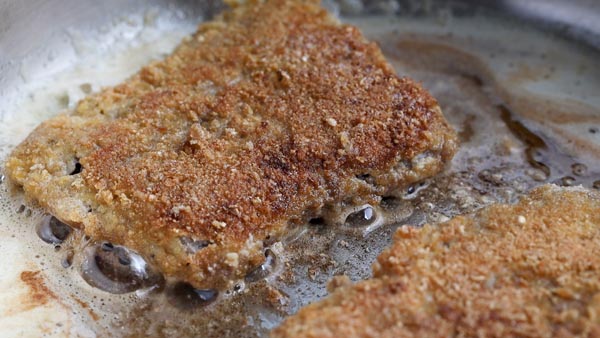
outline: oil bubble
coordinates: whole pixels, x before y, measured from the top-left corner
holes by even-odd
[[[218,291],[214,289],[196,289],[188,283],[182,282],[177,282],[167,288],[166,294],[168,302],[172,305],[182,310],[190,311],[207,305],[213,302],[218,297]]]
[[[276,255],[274,254],[272,250],[268,249],[265,252],[265,259],[264,263],[259,266],[248,273],[245,278],[245,282],[256,282],[263,279],[267,277],[274,271],[276,267],[277,261]]]
[[[81,267],[81,274],[84,280],[92,286],[105,291],[116,294],[120,294],[132,292],[137,290],[162,284],[164,280],[161,274],[151,268],[141,256],[133,251],[124,247],[105,242],[89,246],[84,251],[84,257]]]
[[[578,176],[585,176],[587,173],[587,167],[585,164],[581,163],[574,163],[571,167],[573,175]]]
[[[575,185],[575,180],[576,179],[570,176],[565,176],[560,179],[560,185],[565,186],[571,186]]]
[[[36,231],[38,235],[44,242],[52,244],[59,244],[64,242],[72,232],[72,228],[68,225],[51,215],[46,215],[37,226]]]
[[[371,206],[367,206],[362,209],[358,211],[354,212],[347,216],[345,223],[346,226],[353,227],[362,227],[367,226],[373,223],[376,218],[376,212]]]

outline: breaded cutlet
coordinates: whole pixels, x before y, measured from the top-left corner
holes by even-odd
[[[600,337],[600,193],[578,188],[563,188],[547,185],[537,188],[515,205],[492,205],[470,215],[456,217],[445,223],[418,228],[403,226],[396,231],[393,245],[382,253],[373,267],[374,278],[354,284],[341,286],[324,300],[305,307],[272,332],[272,338],[339,337],[487,337]]]
[[[382,196],[439,173],[455,151],[455,134],[446,121],[435,99],[411,79],[398,77],[375,44],[365,40],[357,28],[341,24],[314,1],[247,1],[200,25],[196,33],[184,40],[168,58],[149,64],[123,83],[81,100],[73,111],[43,122],[12,152],[5,166],[9,178],[24,189],[25,195],[63,222],[81,229],[95,240],[105,240],[134,249],[166,275],[188,282],[198,288],[222,288],[265,261],[263,245],[281,237],[287,230],[308,220],[326,207],[357,203],[377,203]]]

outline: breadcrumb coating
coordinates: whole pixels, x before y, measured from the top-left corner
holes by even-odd
[[[123,83],[83,99],[71,113],[58,116],[41,124],[9,157],[6,167],[9,178],[23,189],[26,195],[64,222],[79,228],[96,240],[106,240],[135,249],[166,275],[186,281],[199,288],[222,288],[264,261],[264,240],[272,241],[328,206],[369,201],[375,203],[383,195],[440,172],[456,150],[455,138],[434,98],[413,81],[397,76],[376,45],[367,41],[355,27],[340,24],[314,1],[246,1],[203,25],[164,60],[151,63]]]
[[[342,285],[324,300],[305,307],[272,332],[272,338],[304,337],[468,337],[600,337],[600,194],[579,188],[562,188],[547,185],[536,189],[515,205],[493,205],[470,215],[457,217],[445,223],[418,228],[403,226],[396,232],[393,245],[380,255],[373,268],[374,278],[354,285]]]

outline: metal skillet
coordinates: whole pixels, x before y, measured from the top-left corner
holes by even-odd
[[[119,296],[92,288],[80,277],[76,260],[64,268],[70,250],[42,243],[34,229],[42,216],[38,210],[21,207],[23,201],[3,184],[0,199],[0,276],[0,333],[4,336],[92,336],[179,335],[249,337],[264,336],[286,316],[306,304],[327,295],[326,282],[334,275],[345,274],[355,281],[368,277],[373,260],[388,243],[395,228],[400,224],[420,225],[427,221],[437,221],[499,201],[513,201],[529,189],[545,182],[600,188],[600,4],[596,1],[371,1],[347,0],[324,3],[344,21],[360,26],[368,37],[378,42],[399,73],[420,80],[439,100],[443,111],[460,134],[462,147],[448,171],[434,180],[410,188],[403,199],[389,201],[388,208],[377,213],[385,225],[372,229],[368,222],[353,225],[351,219],[338,229],[311,223],[279,246],[272,268],[258,280],[248,280],[211,305],[197,307],[159,290],[140,290]],[[223,7],[218,1],[114,1],[0,1],[0,161],[41,120],[70,107],[87,92],[119,82],[148,61],[169,52],[182,37]]]

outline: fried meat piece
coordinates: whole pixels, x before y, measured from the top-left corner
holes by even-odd
[[[559,188],[555,186],[544,186],[536,189],[516,205],[493,205],[471,215],[457,217],[441,225],[427,225],[422,228],[402,227],[396,232],[393,246],[382,253],[374,265],[374,279],[339,287],[326,299],[303,308],[271,333],[273,338],[332,337],[515,337],[600,337],[600,194],[579,188]]]
[[[126,82],[83,99],[71,114],[60,115],[41,124],[9,157],[5,168],[11,180],[23,188],[26,195],[64,222],[79,228],[96,240],[106,240],[132,248],[167,275],[189,282],[199,288],[222,288],[264,261],[263,246],[266,240],[272,241],[326,207],[348,203],[375,202],[383,195],[438,173],[455,152],[455,135],[444,118],[434,98],[411,80],[397,76],[376,45],[367,41],[355,27],[342,25],[313,1],[248,1],[199,26],[197,32],[183,41],[169,57],[144,67]]]

